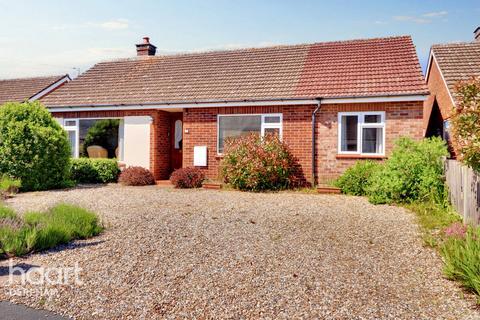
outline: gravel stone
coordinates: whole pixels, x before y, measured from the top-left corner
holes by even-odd
[[[22,263],[48,267],[72,267],[77,261],[82,270],[83,285],[56,285],[57,294],[41,295],[10,296],[8,290],[0,290],[0,299],[48,310],[79,319],[263,318],[268,319],[315,318],[334,319],[480,319],[472,296],[462,291],[456,283],[443,278],[441,260],[434,250],[423,247],[414,215],[404,209],[391,206],[372,206],[364,198],[335,195],[322,195],[291,192],[273,193],[249,193],[230,191],[196,190],[181,190],[155,187],[127,187],[110,185],[78,188],[66,191],[23,193],[8,201],[8,205],[20,211],[43,210],[60,202],[73,203],[98,212],[107,229],[102,235],[45,252],[14,259],[14,263]],[[0,261],[0,268],[7,269],[8,261]]]

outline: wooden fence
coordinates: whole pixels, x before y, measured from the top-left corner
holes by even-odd
[[[449,197],[451,202],[454,207],[463,217],[464,222],[476,225],[480,225],[480,174],[476,173],[470,168],[455,160],[447,160],[445,162],[445,168],[446,180],[449,190]]]

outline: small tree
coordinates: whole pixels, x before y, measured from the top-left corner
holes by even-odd
[[[60,187],[64,186],[69,176],[70,160],[70,147],[66,133],[52,116],[47,109],[38,102],[27,102],[23,103],[7,103],[0,107],[0,174],[21,179],[21,190],[41,190]]]
[[[456,91],[458,96],[457,105],[451,119],[453,144],[458,154],[459,159],[476,170],[480,172],[480,78],[472,78],[471,80],[459,82],[456,87]]]

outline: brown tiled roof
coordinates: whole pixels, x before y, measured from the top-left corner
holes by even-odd
[[[433,45],[432,50],[440,70],[446,82],[451,95],[455,98],[455,86],[458,81],[467,80],[474,76],[480,76],[480,42],[465,43],[442,44]]]
[[[0,80],[0,105],[6,102],[22,102],[34,96],[38,93],[60,80],[65,77],[65,75],[57,76],[38,77],[26,78],[12,79]]]
[[[333,42],[211,52],[161,56],[139,57],[130,59],[99,63],[70,83],[42,100],[48,106],[109,105],[154,103],[225,101],[329,97],[377,96],[427,93],[413,43],[409,36]]]

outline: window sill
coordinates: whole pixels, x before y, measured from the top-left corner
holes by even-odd
[[[336,157],[338,159],[385,159],[388,158],[384,155],[375,155],[357,154],[337,154]]]
[[[220,160],[224,158],[224,155],[222,154],[217,154],[215,157],[215,159]]]

